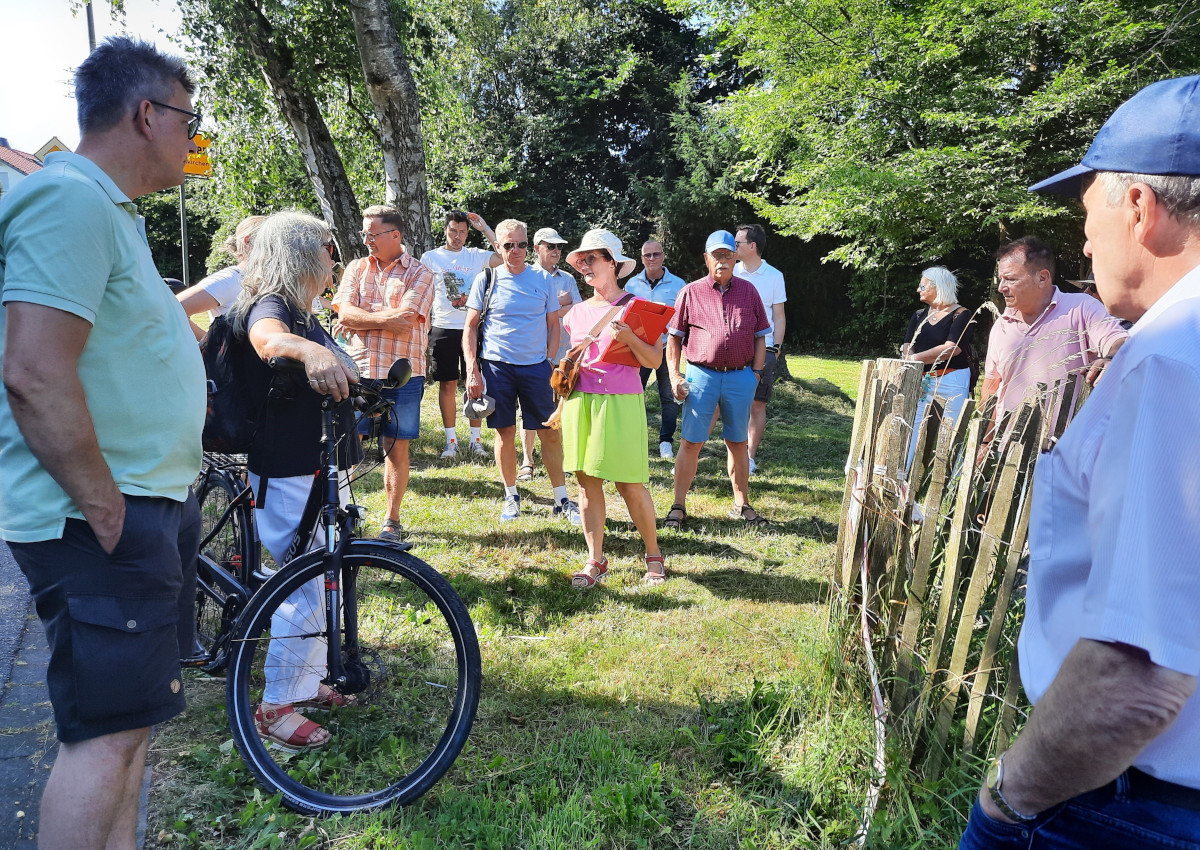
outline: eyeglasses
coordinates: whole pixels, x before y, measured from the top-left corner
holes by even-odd
[[[715,260],[726,260],[732,258],[735,254],[731,251],[723,248],[721,249],[717,249],[709,252],[709,255]]]
[[[399,228],[392,228],[394,229],[382,231],[377,233],[371,233],[364,231],[360,232],[359,235],[365,243],[371,243],[377,240],[378,237],[389,233],[398,232]]]
[[[559,244],[544,242],[538,244],[550,251],[561,251],[563,246]]]
[[[573,262],[576,267],[585,266],[589,266],[597,260],[611,260],[607,255],[600,253],[589,253],[591,254],[581,255],[576,257]]]
[[[528,241],[522,241],[520,242],[504,242],[501,246],[504,250],[509,251],[516,249],[525,250],[528,246]]]
[[[330,242],[323,243],[333,261],[338,262],[339,258],[338,250],[335,242],[330,241]]]
[[[643,259],[653,259],[660,258],[664,256],[664,252],[658,251],[660,252],[652,252],[642,253]]]
[[[178,112],[190,117],[187,127],[188,137],[190,139],[194,138],[199,128],[202,118],[201,114],[152,100],[148,100],[154,106]]]
[[[747,241],[739,241],[735,240],[735,245],[741,247],[751,243]]]
[[[919,291],[924,291],[924,290],[933,288],[936,286],[931,282],[923,281],[919,283],[918,288]]]

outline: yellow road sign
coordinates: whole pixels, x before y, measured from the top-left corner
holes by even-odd
[[[206,150],[212,142],[209,138],[197,132],[194,138],[196,145],[200,149],[199,153],[189,155],[187,162],[184,168],[184,173],[189,176],[212,177],[212,167],[207,155]]]

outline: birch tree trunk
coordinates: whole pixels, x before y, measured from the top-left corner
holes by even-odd
[[[255,4],[237,4],[241,7],[244,39],[258,61],[274,98],[298,141],[306,171],[312,183],[325,220],[330,226],[342,257],[346,260],[365,255],[365,247],[357,234],[361,227],[361,214],[342,161],[315,97],[295,83],[295,57],[291,46],[276,39],[272,25]]]
[[[350,0],[349,6],[365,80],[379,126],[386,183],[386,203],[397,208],[404,217],[404,239],[410,252],[418,257],[432,246],[427,174],[421,123],[420,102],[415,82],[392,18],[389,0]]]

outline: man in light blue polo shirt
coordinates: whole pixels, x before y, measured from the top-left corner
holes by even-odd
[[[639,297],[661,304],[674,306],[677,296],[686,284],[684,280],[670,272],[664,263],[665,257],[661,243],[652,240],[644,243],[641,250],[643,270],[625,283],[625,291]],[[656,370],[642,367],[640,371],[642,385],[644,389],[652,371],[656,377],[661,413],[659,436],[660,457],[670,459],[674,457],[672,444],[678,419],[679,404],[675,399],[668,365],[665,356],[662,363]]]
[[[133,198],[179,184],[200,118],[191,108],[192,83],[181,60],[161,55],[149,44],[114,37],[95,50],[76,70],[75,89],[82,138],[77,153],[50,153],[45,165],[0,201],[0,335],[5,392],[0,399],[0,530],[27,579],[51,648],[47,681],[61,745],[41,802],[39,847],[134,847],[139,795],[150,728],[184,709],[179,666],[180,650],[190,650],[199,511],[188,489],[201,464],[200,441],[206,403],[204,368],[185,314],[154,266]]]
[[[487,426],[496,432],[495,453],[506,495],[500,521],[516,520],[521,512],[517,483],[516,432],[516,408],[519,400],[525,430],[537,430],[547,473],[553,487],[554,513],[579,526],[582,522],[576,503],[567,496],[560,431],[543,426],[556,409],[549,381],[552,368],[549,359],[558,351],[559,333],[557,292],[543,273],[524,264],[529,249],[526,224],[509,218],[496,226],[497,250],[505,263],[492,272],[494,279],[488,296],[488,271],[477,275],[467,300],[467,316],[463,333],[463,344],[468,376],[466,385],[467,397],[478,398],[485,392],[495,400],[495,410],[487,419]],[[477,334],[481,324],[483,341],[479,349]]]

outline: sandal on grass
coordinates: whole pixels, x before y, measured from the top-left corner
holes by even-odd
[[[534,466],[530,464],[523,464],[519,469],[516,481],[521,482],[533,481],[535,471]]]
[[[407,534],[399,519],[390,519],[385,519],[378,537],[383,540],[387,540],[397,542],[406,538]]]
[[[572,586],[579,589],[585,589],[593,587],[598,582],[604,579],[608,571],[608,561],[605,557],[602,562],[589,558],[582,569],[572,576]],[[591,568],[592,572],[587,571]]]
[[[769,526],[770,522],[759,514],[749,503],[740,506],[734,505],[729,514],[731,519],[740,519],[749,526],[759,528],[763,528]]]
[[[663,528],[677,530],[681,528],[683,523],[687,516],[686,508],[683,504],[676,503],[671,506],[663,521]]]
[[[297,751],[321,748],[329,743],[330,737],[314,743],[313,738],[322,731],[323,727],[295,712],[293,705],[286,705],[277,709],[266,709],[260,705],[255,714],[256,727],[260,738],[265,742],[289,751]],[[292,728],[289,736],[284,738],[290,715],[301,719],[300,723]]]
[[[346,708],[355,706],[357,702],[356,696],[349,694],[343,694],[325,685],[321,685],[317,695],[307,700],[298,701],[292,705],[296,707],[304,707],[328,710],[335,708]]]
[[[665,582],[666,578],[665,569],[665,557],[661,553],[657,555],[645,555],[644,559],[647,568],[643,578],[643,583],[651,585],[660,585]]]

